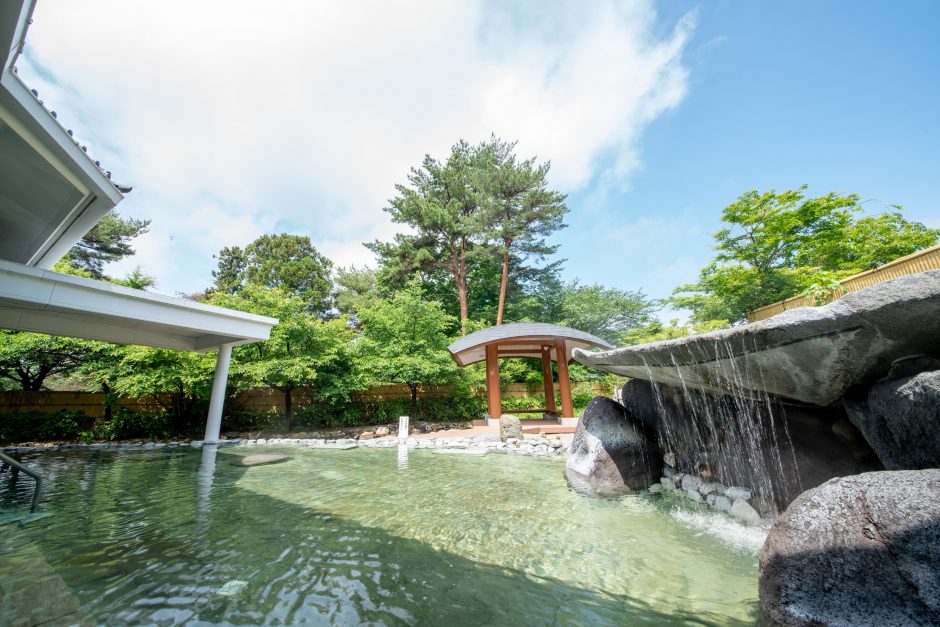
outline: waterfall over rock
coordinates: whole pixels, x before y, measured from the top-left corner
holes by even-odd
[[[936,420],[934,375],[917,377],[922,368],[935,370],[940,356],[940,271],[929,271],[892,280],[848,295],[824,307],[795,309],[757,323],[690,337],[599,352],[574,350],[574,359],[597,370],[632,377],[618,398],[629,414],[653,431],[665,455],[663,474],[688,473],[709,481],[748,486],[754,493],[753,505],[764,515],[779,513],[801,492],[834,477],[887,468],[921,468],[940,465],[940,432]],[[892,410],[903,406],[903,416]]]

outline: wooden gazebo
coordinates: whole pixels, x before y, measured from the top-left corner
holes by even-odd
[[[540,359],[542,364],[546,405],[544,412],[549,415],[558,415],[554,395],[552,361],[557,362],[558,380],[562,408],[560,416],[562,424],[575,418],[572,400],[568,366],[573,348],[595,348],[610,349],[614,347],[605,341],[591,334],[567,327],[543,323],[513,323],[483,329],[456,340],[448,348],[457,365],[462,367],[485,360],[488,409],[488,419],[497,420],[502,416],[498,359],[503,358],[519,358]]]

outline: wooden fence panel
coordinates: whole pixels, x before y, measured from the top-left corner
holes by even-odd
[[[0,415],[8,413],[55,413],[60,411],[81,412],[90,417],[99,418],[104,416],[105,394],[99,392],[47,391],[28,392],[22,391],[0,391]],[[285,408],[285,394],[272,388],[256,388],[236,395],[233,402],[242,411],[283,412]],[[410,399],[410,389],[402,384],[376,387],[353,396],[354,401],[398,399]],[[164,408],[159,401],[168,399],[147,397],[140,399],[122,398],[112,405],[113,412],[124,408],[133,413],[162,413]],[[523,384],[510,384],[503,389],[502,398],[520,398],[542,395],[542,387]],[[313,397],[310,388],[300,387],[292,391],[292,405],[295,410],[300,410],[313,404]],[[453,385],[419,386],[419,396],[445,396],[453,392]],[[611,390],[602,383],[591,383],[590,388],[595,395],[609,396]],[[587,384],[575,384],[575,389],[583,389]]]

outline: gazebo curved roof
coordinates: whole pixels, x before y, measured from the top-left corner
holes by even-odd
[[[540,358],[542,345],[552,345],[552,361],[558,361],[553,342],[560,339],[565,341],[565,361],[570,361],[573,348],[597,348],[610,349],[614,347],[604,340],[591,334],[568,327],[545,323],[511,323],[486,328],[458,339],[447,347],[456,362],[461,367],[485,360],[485,346],[493,344],[505,345],[512,348],[512,354],[503,356],[534,358]]]

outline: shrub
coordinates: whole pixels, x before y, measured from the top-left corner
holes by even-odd
[[[0,414],[0,442],[5,443],[58,440],[76,440],[83,431],[91,426],[92,419],[81,412],[60,411],[53,413],[41,413],[37,412]]]
[[[272,411],[259,411],[238,410],[227,413],[222,420],[222,431],[236,431],[240,432],[259,431],[272,428],[276,423],[283,421],[283,414]]]
[[[111,421],[100,421],[96,423],[93,432],[94,439],[110,441],[137,438],[157,439],[172,435],[176,435],[172,418],[169,414],[157,413],[140,414],[131,412],[124,407],[113,413]]]

